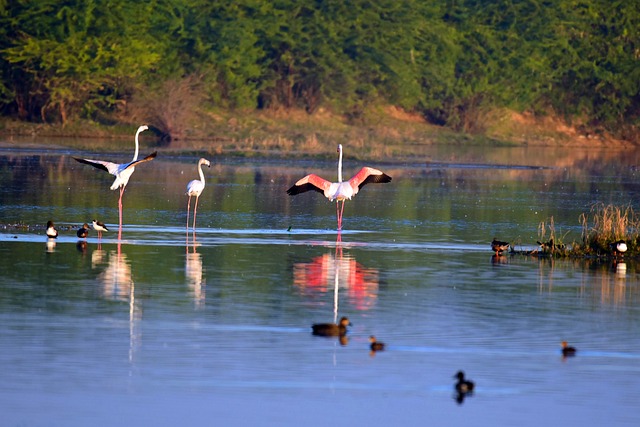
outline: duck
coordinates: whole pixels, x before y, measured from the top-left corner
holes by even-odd
[[[611,248],[614,255],[623,254],[628,250],[627,245],[625,241],[623,240],[619,240],[609,245]]]
[[[54,224],[50,219],[47,223],[46,234],[49,237],[47,238],[52,238],[54,239],[58,237],[58,232],[56,228],[55,229]]]
[[[92,226],[98,233],[98,237],[101,238],[102,236],[102,232],[105,231],[109,231],[105,224],[101,222],[94,219],[92,222]]]
[[[540,247],[543,253],[555,252],[554,251],[555,247],[554,240],[552,237],[548,242],[543,242],[537,241],[537,243]]]
[[[85,238],[88,236],[89,230],[89,225],[86,223],[84,223],[81,228],[80,227],[77,231],[77,237],[80,238]]]
[[[370,344],[370,348],[372,352],[381,351],[385,350],[385,343],[377,341],[376,337],[372,335],[369,338]]]
[[[319,336],[337,336],[341,337],[346,335],[347,331],[347,326],[353,326],[347,317],[341,317],[339,324],[329,323],[312,324],[312,334]]]
[[[493,251],[497,254],[508,250],[510,243],[497,240],[498,239],[494,238],[491,243],[491,247]]]
[[[577,351],[575,347],[569,346],[568,345],[567,341],[562,341],[561,343],[562,349],[562,353],[564,357],[571,357],[576,355]]]
[[[455,389],[457,393],[461,395],[470,394],[473,392],[475,385],[473,381],[465,379],[465,375],[463,371],[459,371],[453,376],[458,380],[455,385]]]

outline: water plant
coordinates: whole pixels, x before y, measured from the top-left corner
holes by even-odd
[[[623,207],[610,204],[597,203],[592,206],[589,214],[584,213],[580,215],[580,221],[582,228],[582,245],[577,246],[575,250],[578,250],[586,255],[607,255],[613,253],[611,245],[620,240],[624,240],[627,244],[629,253],[633,255],[636,251],[640,227],[640,219],[631,206],[629,205]]]
[[[567,256],[569,253],[567,246],[563,241],[566,234],[559,237],[556,234],[555,224],[553,216],[549,218],[548,223],[545,221],[541,221],[538,226],[538,236],[539,240],[537,242],[540,247],[540,253],[545,255],[558,256]],[[547,229],[548,231],[548,238],[547,235]]]

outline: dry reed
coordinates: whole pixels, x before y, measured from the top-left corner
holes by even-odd
[[[607,254],[612,252],[611,248],[611,244],[620,240],[624,240],[629,248],[630,253],[634,252],[637,245],[640,227],[640,219],[631,206],[622,207],[601,203],[597,203],[593,205],[589,214],[581,214],[580,221],[582,228],[582,252],[594,254]]]

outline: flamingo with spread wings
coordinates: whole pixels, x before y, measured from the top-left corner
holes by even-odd
[[[139,144],[139,134],[149,127],[144,125],[139,127],[135,135],[135,150],[133,158],[131,162],[120,164],[105,161],[79,158],[74,157],[75,160],[81,163],[87,164],[110,173],[116,177],[110,188],[112,190],[120,189],[120,193],[118,205],[119,207],[119,230],[118,239],[121,239],[122,223],[122,199],[126,185],[134,171],[136,165],[153,160],[157,156],[157,151],[138,161]]]
[[[344,202],[355,196],[364,185],[371,183],[387,183],[391,181],[391,177],[379,170],[369,167],[364,167],[355,175],[347,181],[343,181],[342,176],[342,161],[343,153],[341,143],[338,146],[339,159],[338,164],[338,182],[332,182],[314,174],[310,174],[297,181],[292,187],[287,190],[287,194],[292,196],[312,190],[322,193],[325,197],[331,201],[336,200],[336,210],[337,214],[338,230],[342,230],[342,219],[344,207]]]

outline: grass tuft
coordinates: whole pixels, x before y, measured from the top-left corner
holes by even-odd
[[[598,203],[593,205],[589,214],[583,214],[579,217],[582,228],[582,244],[578,248],[583,254],[598,255],[604,255],[613,253],[611,246],[616,241],[623,240],[627,243],[629,255],[637,253],[640,224],[640,219],[631,206],[621,207],[602,203]]]

